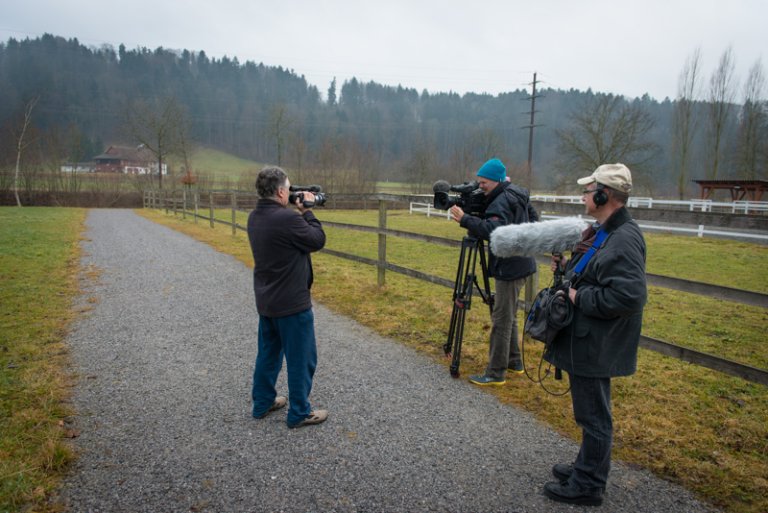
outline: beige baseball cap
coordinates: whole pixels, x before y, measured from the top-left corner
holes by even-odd
[[[595,182],[622,192],[629,193],[632,188],[632,180],[630,170],[623,164],[617,163],[615,164],[605,164],[598,167],[590,176],[578,179],[577,182],[580,185],[586,185]]]

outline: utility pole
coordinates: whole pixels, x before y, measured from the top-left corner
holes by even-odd
[[[533,138],[534,128],[538,126],[544,126],[542,125],[536,125],[534,120],[536,111],[535,108],[535,101],[537,97],[542,97],[542,95],[536,95],[537,75],[534,71],[533,77],[531,97],[525,98],[525,100],[531,100],[531,111],[525,114],[530,114],[530,123],[520,128],[526,129],[525,128],[529,129],[528,157],[527,160],[527,186],[530,192],[532,185],[532,165],[533,143]]]

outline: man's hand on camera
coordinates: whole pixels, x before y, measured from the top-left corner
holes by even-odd
[[[305,207],[303,203],[306,202],[313,204],[315,200],[315,195],[311,192],[302,192],[303,199],[299,198],[296,199],[296,205],[299,211],[302,213],[311,209],[311,207]]]
[[[457,222],[460,222],[465,213],[464,212],[462,208],[456,205],[455,205],[450,208],[450,214],[453,220]]]

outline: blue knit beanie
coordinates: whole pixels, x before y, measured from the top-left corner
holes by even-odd
[[[493,181],[500,182],[504,181],[506,178],[506,169],[503,163],[497,158],[493,158],[484,163],[479,169],[477,173],[477,176],[486,178]]]

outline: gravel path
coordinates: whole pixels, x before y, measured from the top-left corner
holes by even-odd
[[[78,379],[74,397],[79,435],[74,442],[81,455],[62,489],[60,500],[73,512],[554,512],[584,510],[552,502],[540,493],[553,463],[572,459],[578,447],[524,412],[504,404],[462,380],[453,380],[445,367],[320,306],[315,307],[319,360],[312,397],[313,406],[331,411],[324,425],[292,430],[286,428],[284,410],[259,421],[250,417],[250,383],[255,352],[257,323],[250,270],[234,259],[188,237],[148,221],[128,210],[92,210],[88,217],[83,264],[102,270],[97,282],[86,287],[82,301],[94,310],[80,319],[69,338]],[[649,474],[615,462],[602,511],[690,513],[712,511],[687,492]],[[279,392],[287,392],[284,372],[279,381]]]

